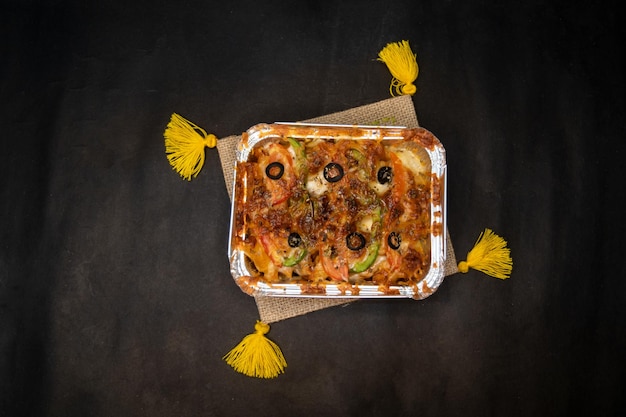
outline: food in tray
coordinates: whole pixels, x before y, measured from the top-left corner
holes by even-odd
[[[388,290],[393,286],[414,286],[429,272],[431,265],[431,234],[441,233],[432,218],[433,197],[439,200],[440,178],[432,174],[431,159],[423,145],[438,142],[426,129],[415,129],[412,136],[398,140],[362,139],[357,140],[279,135],[258,143],[251,149],[246,159],[237,163],[235,184],[232,247],[245,255],[246,268],[251,278],[260,280],[270,285],[282,283],[298,284],[303,294],[323,292],[326,285],[333,284],[357,294],[359,286],[367,285]]]

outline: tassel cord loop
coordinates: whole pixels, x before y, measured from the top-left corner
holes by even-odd
[[[389,43],[379,52],[378,61],[385,63],[393,78],[390,85],[390,94],[393,96],[406,95],[412,95],[416,93],[417,89],[414,83],[418,76],[419,72],[416,55],[412,51],[408,41],[404,40],[403,41],[394,43]]]

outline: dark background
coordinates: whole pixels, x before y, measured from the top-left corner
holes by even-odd
[[[5,416],[443,416],[616,415],[626,410],[626,335],[623,198],[625,68],[623,44],[624,22],[615,2],[353,1],[105,1],[4,1],[0,13],[1,239],[0,266],[0,415]],[[179,112],[219,137],[237,134],[260,122],[302,120],[389,98],[390,73],[376,58],[383,45],[409,39],[421,66],[414,100],[420,124],[435,133],[447,147],[449,228],[458,257],[463,258],[485,226],[508,239],[514,260],[513,276],[504,282],[476,272],[450,276],[428,300],[360,301],[276,323],[268,335],[280,345],[290,366],[275,380],[257,380],[236,373],[220,358],[251,330],[258,315],[253,299],[241,292],[231,279],[226,255],[229,203],[216,150],[208,150],[205,169],[189,184],[172,171],[165,157],[162,133],[172,112]]]

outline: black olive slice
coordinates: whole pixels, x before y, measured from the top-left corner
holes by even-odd
[[[301,236],[297,233],[296,232],[292,232],[288,237],[288,245],[293,248],[297,247],[301,244],[302,240]]]
[[[343,177],[344,173],[343,169],[340,164],[334,163],[330,163],[325,166],[323,173],[325,179],[329,182],[333,183],[339,181]]]
[[[392,177],[392,168],[388,166],[382,166],[378,171],[377,175],[377,179],[380,184],[385,184],[391,181]]]
[[[388,242],[389,247],[390,247],[395,250],[399,250],[400,246],[402,240],[400,234],[395,232],[391,232],[388,236],[387,242]]]
[[[276,180],[280,179],[282,176],[284,172],[284,165],[278,162],[272,162],[267,166],[265,171],[267,176],[271,179]]]
[[[354,232],[349,234],[346,238],[346,244],[349,249],[355,251],[359,250],[365,247],[366,241],[365,237],[360,233],[356,232]]]

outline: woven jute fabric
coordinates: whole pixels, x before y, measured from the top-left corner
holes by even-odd
[[[304,121],[313,123],[374,125],[401,126],[412,128],[419,126],[411,96],[401,96],[393,98]],[[345,304],[358,300],[337,298],[338,299],[292,297],[254,296],[258,308],[260,319],[267,323],[272,323],[298,316],[322,309]],[[217,146],[229,196],[232,198],[234,175],[234,170],[236,159],[236,147],[242,136],[229,136],[218,141]],[[448,232],[447,239],[447,250],[444,268],[445,275],[448,276],[458,272],[457,263],[450,237]]]

